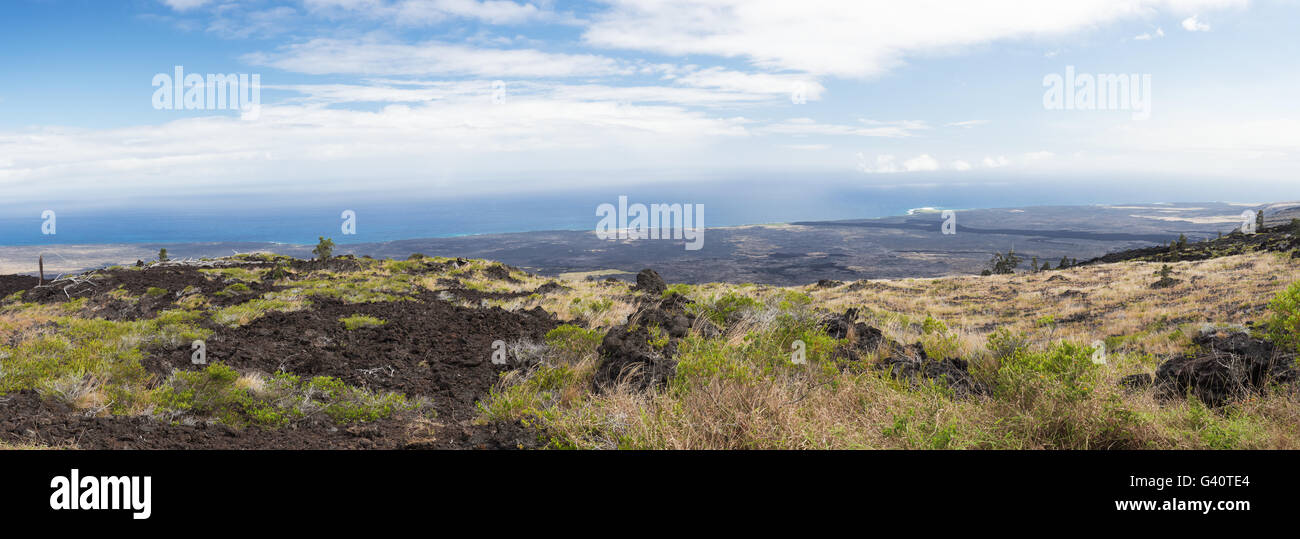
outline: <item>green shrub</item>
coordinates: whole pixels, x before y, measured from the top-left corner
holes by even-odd
[[[688,310],[697,315],[705,317],[716,325],[723,327],[732,323],[745,311],[760,308],[761,303],[747,296],[729,292],[719,297],[700,302],[694,303],[688,306]]]
[[[670,284],[661,295],[661,297],[666,298],[675,293],[684,296],[689,296],[694,286],[684,283]]]
[[[149,287],[146,291],[147,296],[155,298],[163,296],[167,294],[168,290],[162,288],[156,287]]]
[[[928,316],[922,323],[922,344],[927,356],[936,359],[958,358],[960,345],[958,335],[951,332],[946,324],[932,317]]]
[[[1060,342],[1044,352],[1031,352],[1020,348],[1000,361],[997,377],[997,389],[999,396],[1025,404],[1030,403],[1040,397],[1054,398],[1068,403],[1084,399],[1091,391],[1095,383],[1096,366],[1092,359],[1093,349],[1068,342]]]
[[[1300,353],[1300,281],[1296,281],[1269,302],[1269,307],[1272,312],[1271,317],[1265,321],[1265,328],[1268,338],[1275,344]]]
[[[575,360],[595,352],[602,341],[603,336],[600,332],[569,324],[563,324],[547,332],[544,339],[547,344],[567,357]]]

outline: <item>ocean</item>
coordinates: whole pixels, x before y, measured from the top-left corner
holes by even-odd
[[[312,244],[325,235],[339,244],[545,230],[589,230],[597,225],[596,207],[603,203],[616,204],[620,194],[628,197],[630,203],[661,203],[704,204],[705,226],[714,227],[783,222],[869,218],[904,214],[912,209],[926,207],[946,209],[1227,200],[1243,200],[1223,197],[1241,193],[1183,192],[1173,200],[1161,200],[1165,188],[1137,183],[1101,187],[1095,183],[1032,181],[956,185],[819,183],[787,180],[630,187],[609,187],[503,196],[448,197],[369,193],[329,197],[203,197],[177,201],[141,200],[122,203],[63,207],[57,201],[0,208],[0,245],[139,243],[177,243],[234,241]],[[343,211],[355,211],[355,234],[343,234]],[[53,234],[48,234],[42,214],[46,210],[54,211]]]

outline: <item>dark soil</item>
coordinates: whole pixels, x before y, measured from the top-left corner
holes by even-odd
[[[271,312],[246,326],[234,329],[203,322],[215,334],[205,341],[208,363],[221,362],[236,368],[271,373],[283,370],[304,377],[330,375],[356,386],[429,398],[436,413],[429,430],[412,428],[418,418],[413,415],[341,426],[322,419],[304,420],[279,429],[234,428],[189,417],[182,424],[147,416],[88,417],[60,402],[41,399],[35,392],[27,391],[0,396],[0,441],[100,449],[184,449],[532,448],[540,447],[541,432],[518,423],[475,424],[477,401],[485,397],[508,366],[491,364],[494,341],[539,340],[560,322],[540,308],[519,312],[459,307],[427,291],[404,301],[347,305],[336,299],[314,297],[310,308],[293,313]],[[65,293],[61,287],[33,288],[38,279],[24,276],[0,276],[0,291],[27,290],[24,300],[56,303],[89,296],[88,315],[115,320],[145,318],[174,305],[183,289],[192,286],[217,306],[238,304],[275,289],[268,283],[243,283],[252,289],[242,294],[217,295],[236,281],[213,278],[192,267],[163,266],[132,270],[100,270],[89,275],[94,284],[80,284]],[[203,368],[191,363],[188,344],[171,349],[147,349],[141,363],[161,382],[175,370]],[[326,269],[347,271],[360,263],[348,257],[323,261],[296,261],[286,264],[301,272]],[[387,321],[378,327],[347,330],[338,318],[361,314]],[[458,287],[454,293],[472,300],[522,296],[528,293],[481,293]],[[127,302],[107,295],[119,287],[140,300]],[[249,263],[248,268],[271,270],[271,263]],[[166,294],[147,295],[149,288],[167,289]]]
[[[39,278],[19,275],[0,275],[0,300],[16,292],[30,289],[38,284]]]
[[[493,264],[482,270],[482,272],[487,278],[506,281],[512,283],[517,283],[521,282],[520,280],[515,278],[510,275],[510,269],[503,265],[498,263],[499,264]]]
[[[322,260],[320,259],[295,259],[289,262],[288,266],[296,272],[327,271],[356,271],[365,268],[365,263],[351,255],[343,255]]]
[[[550,281],[538,287],[533,293],[543,295],[573,290],[572,288],[554,281]]]
[[[183,266],[164,266],[130,270],[100,270],[86,274],[90,282],[70,285],[60,283],[50,286],[28,289],[22,300],[43,303],[57,303],[80,298],[91,298],[91,316],[113,320],[130,320],[153,317],[159,311],[172,307],[185,289],[192,286],[207,298],[210,304],[217,307],[239,304],[277,288],[267,282],[242,283],[249,288],[249,292],[218,294],[239,281],[222,279],[199,272],[199,268]],[[139,296],[138,303],[110,297],[109,293],[120,288],[133,296]],[[151,288],[166,290],[165,294],[154,296],[146,295]],[[250,263],[247,267],[257,269],[264,266]]]
[[[282,370],[302,376],[334,376],[354,386],[431,398],[441,421],[464,421],[476,416],[475,401],[485,396],[506,366],[491,364],[492,342],[525,339],[541,341],[545,333],[559,324],[553,316],[540,309],[513,313],[499,308],[481,309],[459,307],[426,293],[411,301],[346,304],[334,299],[315,298],[310,309],[288,313],[274,311],[238,329],[221,328],[205,342],[208,362],[219,361],[239,369],[253,369],[272,373]],[[144,359],[146,369],[164,375],[174,368],[192,369],[189,346],[182,346]],[[367,315],[386,321],[382,326],[347,330],[338,319],[354,315]]]
[[[35,391],[25,390],[0,397],[0,440],[10,443],[34,443],[58,447],[72,446],[83,449],[393,449],[410,446],[406,421],[394,419],[344,426],[322,423],[292,426],[279,429],[246,428],[242,430],[219,424],[198,423],[191,425],[176,425],[147,416],[88,417],[60,402],[41,399]]]
[[[436,283],[442,287],[434,292],[444,292],[452,295],[448,300],[461,299],[476,304],[480,303],[484,300],[503,300],[520,298],[530,295],[529,291],[509,292],[494,292],[471,289],[467,287],[460,280],[440,278]]]

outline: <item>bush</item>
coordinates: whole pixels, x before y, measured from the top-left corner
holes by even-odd
[[[762,305],[756,300],[744,295],[729,292],[717,298],[712,298],[708,301],[691,304],[688,308],[698,315],[703,316],[720,327],[728,325],[736,320],[744,311],[758,308]]]
[[[1068,342],[1061,342],[1044,352],[1029,352],[1022,348],[1001,360],[997,376],[997,391],[999,396],[1026,404],[1030,404],[1039,397],[1045,397],[1066,402],[1074,402],[1087,397],[1093,386],[1096,369],[1092,359],[1093,349]]]
[[[1268,305],[1273,314],[1265,323],[1266,330],[1268,339],[1277,345],[1300,353],[1300,281],[1297,281],[1276,296]]]
[[[563,324],[547,332],[544,338],[545,342],[553,348],[574,359],[578,359],[590,353],[594,353],[604,338],[600,332],[569,324]]]

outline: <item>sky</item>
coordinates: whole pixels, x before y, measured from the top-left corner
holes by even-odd
[[[51,203],[116,206],[235,197],[255,203],[316,197],[422,198],[523,195],[600,185],[654,187],[777,176],[813,190],[838,185],[970,187],[1018,182],[1170,186],[1169,200],[1294,199],[1300,167],[1300,33],[1300,2],[1276,0],[877,1],[623,0],[588,2],[484,0],[6,0],[0,8],[0,208]],[[257,75],[261,103],[253,110],[158,105],[159,76],[172,77],[178,65],[188,74]],[[1121,75],[1134,99],[1107,107],[1074,95],[1068,107],[1049,104],[1051,81],[1073,72],[1071,94],[1086,77]]]

